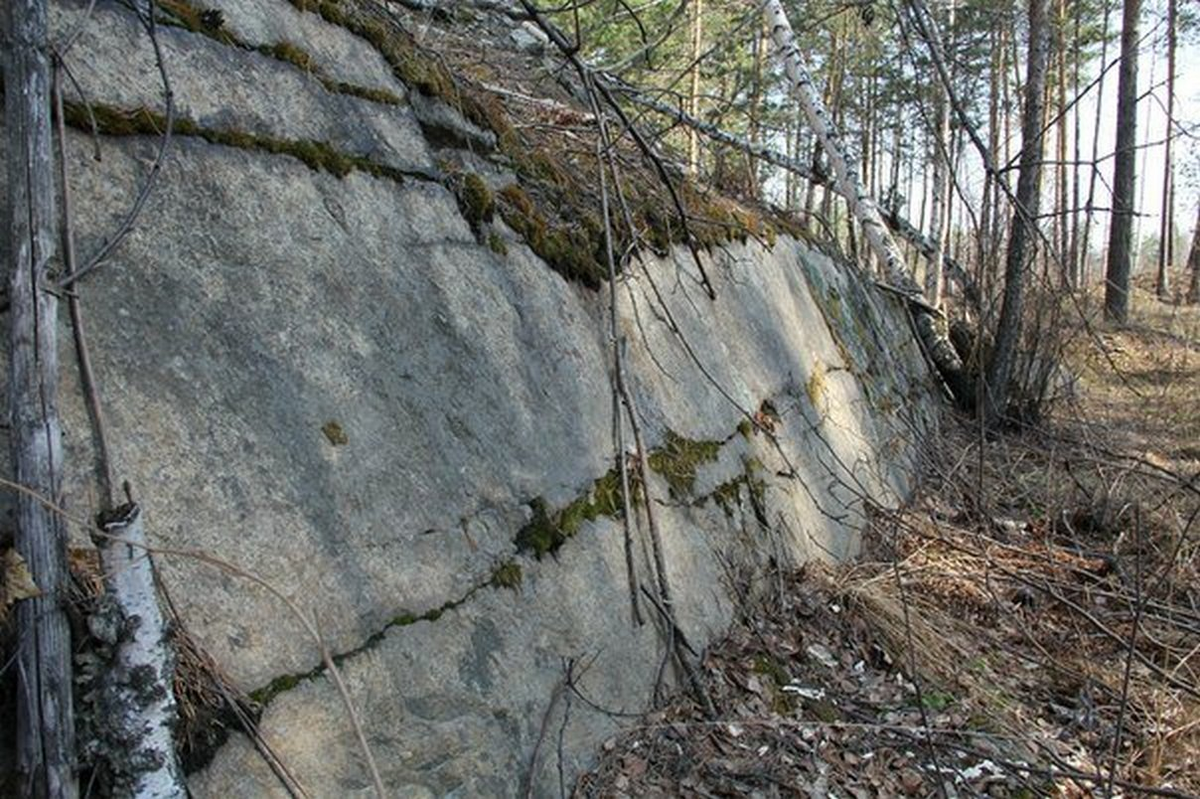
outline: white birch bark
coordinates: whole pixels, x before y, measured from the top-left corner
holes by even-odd
[[[151,558],[148,552],[140,508],[133,502],[114,511],[102,524],[104,537],[99,548],[109,596],[117,604],[124,622],[124,634],[117,645],[114,666],[108,685],[106,732],[121,742],[121,752],[112,752],[111,762],[121,794],[142,799],[181,799],[188,794],[175,752],[173,731],[178,716],[173,690],[174,660],[164,616],[159,606]]]
[[[849,163],[837,130],[823,103],[796,44],[793,31],[780,0],[765,0],[763,7],[774,43],[776,56],[782,63],[794,94],[801,104],[808,122],[829,159],[839,193],[849,198],[853,213],[892,286],[907,297],[914,308],[914,321],[917,334],[931,360],[957,399],[968,403],[970,393],[961,362],[946,334],[937,323],[932,307],[913,278],[895,241],[891,235],[875,202],[862,186]]]
[[[943,277],[943,262],[949,224],[948,204],[949,190],[949,172],[951,161],[950,100],[947,88],[939,83],[936,96],[935,122],[937,129],[931,155],[933,162],[933,180],[930,233],[934,248],[928,260],[925,278],[925,295],[932,305],[939,308],[942,303]],[[954,0],[949,1],[949,20],[952,27],[954,16]]]

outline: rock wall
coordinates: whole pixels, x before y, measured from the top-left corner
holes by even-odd
[[[169,24],[158,33],[183,123],[133,234],[81,289],[119,477],[132,482],[156,545],[204,551],[259,575],[314,614],[343,671],[388,788],[397,796],[514,795],[525,777],[543,724],[557,737],[564,703],[549,708],[567,662],[575,662],[581,689],[597,706],[631,713],[647,708],[664,647],[655,624],[631,624],[621,522],[611,497],[614,454],[607,295],[563,280],[500,221],[482,242],[442,177],[445,159],[469,156],[493,186],[505,182],[504,169],[469,153],[475,133],[451,109],[411,91],[368,40],[280,0],[209,0],[234,43]],[[900,306],[811,245],[783,236],[772,245],[733,242],[704,256],[718,299],[706,298],[689,255],[658,259],[623,279],[617,293],[628,374],[656,471],[650,485],[682,628],[697,649],[724,632],[737,609],[733,583],[775,564],[854,554],[866,498],[885,505],[905,494],[912,447],[933,419],[937,398]],[[313,643],[271,594],[208,563],[180,556],[159,558],[163,579],[191,633],[242,688],[262,701],[261,733],[313,796],[351,796],[370,792],[351,726]],[[101,119],[109,136],[70,132],[69,160],[80,252],[92,252],[115,227],[145,179],[159,142],[131,112],[129,131]],[[109,111],[161,106],[157,68],[145,33],[125,6],[100,0],[69,60],[86,96]],[[189,780],[197,797],[286,795],[249,740],[236,731]],[[92,447],[73,368],[64,378],[69,509],[83,518],[93,509]],[[576,703],[563,733],[566,779],[578,773],[622,720]],[[538,793],[557,792],[557,744],[545,744],[534,777]],[[86,3],[55,5],[56,31],[76,25]],[[635,542],[642,579],[652,574],[644,531]],[[775,436],[751,429],[744,412],[763,410]],[[298,42],[311,60],[297,65],[279,45]],[[75,363],[65,334],[63,364]]]

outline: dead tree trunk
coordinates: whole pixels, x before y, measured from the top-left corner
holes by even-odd
[[[61,514],[62,448],[57,406],[57,298],[47,272],[54,248],[54,192],[50,106],[50,78],[46,0],[6,0],[5,25],[8,38],[4,68],[9,258],[9,419],[14,481],[28,490],[16,495],[16,542],[42,595],[21,602],[18,609],[17,698],[18,763],[24,796],[75,797],[76,793],[70,629],[65,611],[68,576],[66,524]]]
[[[796,44],[791,26],[780,0],[766,0],[763,6],[771,32],[777,56],[783,64],[793,93],[800,102],[810,126],[828,157],[834,173],[839,192],[848,198],[853,213],[893,287],[904,293],[910,301],[916,332],[929,358],[959,402],[967,402],[971,392],[960,359],[913,278],[873,199],[863,189],[848,161],[832,118],[828,115]]]
[[[1039,182],[1043,149],[1042,124],[1049,44],[1048,29],[1049,0],[1029,0],[1029,47],[1022,127],[1022,149],[1015,210],[1005,266],[1005,285],[1000,317],[997,325],[993,355],[988,364],[984,411],[986,418],[993,421],[1005,415],[1008,399],[1008,385],[1016,355],[1022,322],[1025,274],[1030,260],[1028,253],[1037,235],[1037,219],[1040,199]]]
[[[153,570],[139,507],[133,501],[103,515],[100,521],[104,536],[99,543],[106,575],[105,584],[123,619],[125,632],[116,644],[115,659],[107,687],[107,716],[101,726],[111,739],[106,753],[117,793],[144,799],[184,799],[187,791],[175,752],[173,730],[177,722],[176,702],[173,690],[174,660],[166,624],[159,605]]]

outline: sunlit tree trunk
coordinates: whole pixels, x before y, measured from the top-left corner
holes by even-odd
[[[1014,212],[1005,266],[1005,286],[1000,316],[997,326],[992,357],[988,363],[984,413],[989,420],[1000,420],[1007,412],[1009,383],[1015,359],[1022,324],[1025,278],[1036,234],[1040,200],[1039,182],[1043,152],[1042,119],[1048,57],[1048,0],[1029,0],[1029,48],[1022,125],[1022,148],[1017,191],[1017,208]]]
[[[1080,250],[1081,262],[1081,283],[1086,286],[1090,281],[1090,238],[1098,173],[1095,167],[1099,153],[1099,130],[1102,118],[1102,103],[1097,102],[1093,122],[1091,167],[1088,185],[1088,190],[1082,227]],[[1097,97],[1104,97],[1104,68],[1107,62],[1109,31],[1112,7],[1110,0],[1105,0],[1102,29],[1102,43],[1100,61],[1101,73],[1099,77],[1096,92]]]
[[[1138,31],[1140,0],[1124,0],[1123,22],[1118,90],[1117,129],[1113,186],[1113,207],[1106,272],[1105,317],[1120,324],[1128,320],[1130,285],[1133,256],[1133,221],[1136,185],[1135,180],[1137,148],[1137,93]]]
[[[1057,62],[1057,92],[1055,113],[1057,117],[1057,204],[1055,217],[1058,234],[1057,243],[1059,259],[1066,272],[1057,277],[1072,290],[1076,284],[1076,277],[1069,259],[1070,243],[1068,172],[1068,123],[1069,117],[1067,105],[1067,73],[1068,63],[1066,39],[1067,14],[1065,0],[1058,0],[1056,26]]]
[[[952,165],[950,121],[950,100],[947,88],[939,80],[936,92],[935,107],[935,131],[930,154],[932,163],[933,177],[929,234],[934,244],[935,252],[929,260],[925,276],[925,295],[935,307],[940,307],[942,300],[943,282],[943,260],[949,226],[949,211],[948,204],[950,184],[949,177]],[[952,29],[954,21],[954,0],[950,0],[948,7],[948,30]]]
[[[1200,303],[1200,202],[1197,202],[1197,219],[1193,234],[1193,238],[1187,266],[1190,277],[1187,301],[1192,304]]]
[[[703,30],[702,26],[703,8],[703,0],[692,0],[693,5],[691,23],[691,64],[689,94],[689,113],[696,118],[700,118],[701,105],[700,88],[700,58],[703,51]],[[698,173],[700,157],[699,148],[699,134],[694,130],[688,129],[688,165],[693,174]]]

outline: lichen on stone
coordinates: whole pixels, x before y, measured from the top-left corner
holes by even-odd
[[[815,361],[805,386],[805,391],[810,403],[814,409],[820,410],[825,395],[826,387],[826,375],[824,365],[819,361]]]

